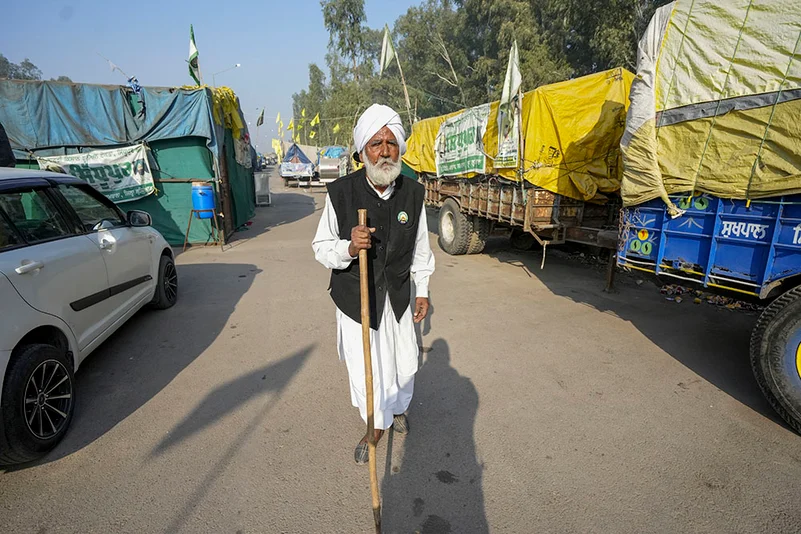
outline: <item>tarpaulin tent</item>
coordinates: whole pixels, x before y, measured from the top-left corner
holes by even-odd
[[[312,163],[311,159],[303,152],[297,144],[293,143],[286,152],[284,157],[283,162],[295,162],[295,159],[300,160],[297,162],[307,164]]]
[[[574,199],[601,202],[618,190],[620,182],[619,167],[619,141],[623,131],[624,119],[628,105],[628,94],[633,74],[622,68],[610,70],[553,84],[541,86],[523,94],[521,131],[524,142],[523,178],[536,186]],[[447,147],[437,147],[437,137],[443,124],[472,110],[461,111],[416,122],[408,141],[404,162],[417,173],[437,174],[437,151],[448,151]],[[500,176],[510,180],[519,180],[518,168],[495,168],[494,159],[498,152],[498,129],[497,122],[499,103],[496,101],[471,110],[488,107],[484,131],[480,141],[486,162],[482,173],[470,172],[462,175],[469,177],[479,174]]]
[[[621,146],[624,162],[624,172],[621,193],[625,205],[635,205],[660,197],[673,209],[667,194],[687,192],[706,193],[725,198],[746,199],[767,197],[801,192],[801,3],[796,0],[728,0],[724,2],[708,0],[679,0],[657,10],[639,44],[637,75],[631,90],[631,105]]]
[[[290,179],[312,178],[314,174],[314,163],[301,148],[297,143],[292,143],[287,149],[280,167],[280,174],[285,180]],[[312,153],[316,158],[316,150]]]
[[[229,89],[141,87],[137,91],[127,86],[0,80],[0,122],[5,126],[19,166],[38,167],[37,157],[84,153],[96,150],[147,143],[155,164],[151,168],[157,192],[144,198],[122,204],[123,209],[143,209],[151,214],[155,226],[172,245],[182,244],[191,207],[191,181],[206,181],[215,183],[218,194],[218,208],[224,215],[226,234],[230,234],[255,214],[255,204],[248,134],[236,96]],[[201,243],[210,240],[211,226],[204,221],[193,225],[190,242]]]

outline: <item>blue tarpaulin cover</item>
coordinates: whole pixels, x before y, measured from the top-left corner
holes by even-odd
[[[140,93],[132,98],[141,101],[144,107],[136,113],[129,100],[132,89],[126,86],[96,85],[40,81],[0,80],[0,121],[3,125],[18,159],[28,159],[31,151],[40,156],[64,154],[64,147],[102,147],[132,144],[138,142],[194,136],[205,138],[207,147],[219,159],[218,136],[222,134],[212,117],[212,94],[208,88],[193,89],[142,87]]]
[[[282,162],[291,162],[294,157],[297,156],[301,163],[309,164],[312,163],[311,161],[298,146],[298,145],[293,143],[287,151],[285,156]]]
[[[321,157],[326,158],[330,158],[334,159],[339,158],[348,150],[344,147],[338,146],[331,146],[324,148],[321,152]]]

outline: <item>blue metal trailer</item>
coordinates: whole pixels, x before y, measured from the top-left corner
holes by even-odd
[[[780,415],[800,433],[801,426],[801,194],[753,201],[723,199],[704,194],[670,196],[672,201],[685,213],[673,219],[669,216],[664,202],[659,199],[624,209],[621,215],[617,265],[701,285],[712,290],[733,292],[744,297],[770,302],[759,318],[751,339],[751,363],[756,378],[765,395]]]

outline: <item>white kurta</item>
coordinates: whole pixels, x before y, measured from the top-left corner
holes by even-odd
[[[408,408],[413,394],[414,376],[418,368],[418,344],[414,328],[412,304],[397,321],[387,294],[379,329],[370,331],[373,374],[375,429],[387,429],[392,425],[393,415],[405,412]],[[346,362],[350,384],[352,405],[359,408],[362,417],[366,422],[366,396],[361,325],[336,309],[338,348],[339,359]],[[351,241],[340,239],[337,216],[328,196],[312,246],[317,260],[328,269],[346,269],[357,257],[351,257],[348,250]],[[415,295],[419,297],[428,297],[428,281],[435,268],[435,261],[429,242],[425,206],[421,211],[410,273],[412,277]],[[389,199],[394,189],[393,183],[382,194],[373,188],[382,199]]]

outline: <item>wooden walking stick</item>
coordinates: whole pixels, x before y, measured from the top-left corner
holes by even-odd
[[[359,252],[360,282],[361,306],[361,318],[365,372],[368,449],[368,458],[372,499],[372,503],[376,533],[381,534],[381,516],[379,491],[377,478],[376,453],[376,444],[374,428],[374,401],[370,336],[370,318],[367,250],[362,248]],[[367,209],[358,209],[358,225],[367,227]]]

